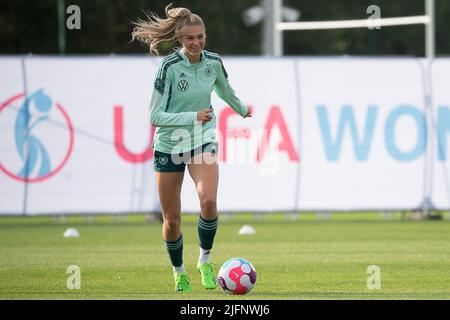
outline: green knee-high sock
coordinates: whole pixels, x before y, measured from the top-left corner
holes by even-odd
[[[201,249],[207,250],[211,250],[213,245],[214,239],[217,229],[218,222],[218,218],[217,217],[213,220],[209,221],[205,219],[200,215],[199,217],[198,224],[199,245]]]
[[[183,265],[183,238],[182,234],[181,234],[179,239],[174,241],[168,241],[164,240],[164,244],[167,250],[173,267],[179,267]]]

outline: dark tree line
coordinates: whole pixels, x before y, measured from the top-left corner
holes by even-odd
[[[75,4],[81,8],[81,30],[66,30],[66,54],[143,54],[148,50],[137,42],[130,43],[130,34],[133,27],[132,22],[144,17],[143,8],[164,15],[164,6],[171,1],[147,0],[65,0],[65,6]],[[424,56],[425,29],[423,25],[411,26],[385,27],[378,30],[360,29],[327,30],[315,31],[289,31],[284,33],[284,50],[286,55],[405,55]],[[57,0],[0,0],[0,54],[59,54],[58,33]],[[174,1],[174,6],[186,6],[203,18],[207,27],[207,49],[226,55],[261,55],[262,25],[246,26],[242,18],[242,12],[246,9],[260,4],[259,0],[188,0]],[[364,19],[368,17],[366,10],[369,5],[378,5],[381,9],[381,17],[391,17],[411,15],[423,15],[425,10],[424,0],[284,0],[284,5],[300,10],[300,21],[334,20],[347,19]],[[450,55],[450,0],[436,0],[436,55]]]

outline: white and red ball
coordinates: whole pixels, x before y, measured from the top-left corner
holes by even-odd
[[[218,278],[220,285],[226,293],[241,295],[248,293],[252,290],[256,282],[256,271],[254,267],[248,260],[241,258],[232,258],[223,264],[219,271]]]

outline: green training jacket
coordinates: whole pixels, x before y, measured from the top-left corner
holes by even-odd
[[[197,122],[197,112],[211,107],[211,95],[212,89],[241,116],[245,116],[249,109],[241,102],[228,82],[228,77],[221,58],[218,54],[202,50],[200,63],[191,64],[181,49],[164,58],[159,65],[154,82],[154,88],[150,104],[151,110],[151,123],[156,129],[153,141],[153,150],[171,154],[187,152],[206,143],[217,142],[215,133],[216,119],[214,112],[209,113],[213,116],[212,120],[203,125]]]

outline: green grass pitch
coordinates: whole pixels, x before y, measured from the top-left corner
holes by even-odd
[[[438,221],[410,221],[401,219],[397,212],[393,220],[383,220],[378,213],[337,213],[325,220],[317,219],[315,214],[302,214],[296,219],[290,219],[284,214],[270,214],[257,218],[248,214],[221,217],[213,251],[213,258],[218,270],[223,262],[232,257],[243,257],[252,262],[257,271],[257,282],[252,292],[244,296],[226,296],[220,288],[213,291],[203,290],[195,267],[198,256],[198,246],[196,216],[184,215],[182,225],[184,240],[184,261],[194,290],[191,294],[175,294],[170,263],[161,239],[161,224],[145,222],[144,215],[127,216],[126,222],[114,220],[112,216],[97,216],[96,222],[86,221],[80,216],[69,216],[62,222],[50,217],[0,217],[0,299],[235,299],[450,299],[450,221],[446,219]],[[81,273],[81,289],[68,289],[66,283],[70,275],[66,269],[71,265],[79,265]],[[367,267],[377,265],[381,271],[381,289],[369,289]],[[243,224],[251,224],[256,230],[256,235],[242,236],[237,233]],[[63,238],[63,232],[70,227],[75,227],[82,235],[78,238]]]

